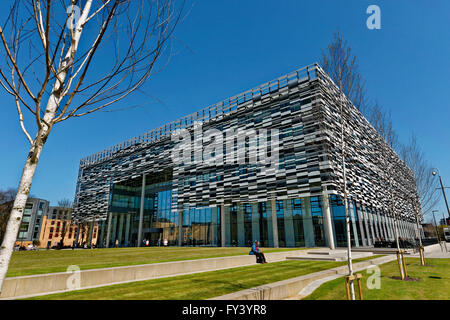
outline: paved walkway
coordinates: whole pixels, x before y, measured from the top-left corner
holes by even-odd
[[[447,243],[442,246],[443,247],[435,245],[433,248],[433,250],[429,252],[425,252],[425,259],[428,258],[450,258],[450,244],[448,241]],[[419,254],[417,253],[410,256],[414,257],[419,257]]]

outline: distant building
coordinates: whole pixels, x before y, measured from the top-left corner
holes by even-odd
[[[49,201],[41,199],[35,198],[29,198],[26,204],[21,225],[19,231],[15,245],[26,246],[40,240],[41,227],[43,219],[48,211],[49,205]]]
[[[426,223],[422,224],[422,226],[425,239],[426,238],[436,238],[436,227],[431,223]]]
[[[448,225],[446,226],[450,225],[450,218],[444,218],[446,219],[441,219],[440,221],[440,225]]]
[[[49,248],[58,247],[62,241],[63,247],[70,247],[78,243],[78,247],[85,243],[90,243],[89,241],[91,234],[90,229],[92,226],[87,224],[83,225],[77,225],[72,220],[72,215],[73,209],[64,207],[50,207],[47,214],[43,217],[40,239],[39,238],[41,248]],[[92,243],[96,246],[97,238],[97,226],[95,223],[92,235]]]

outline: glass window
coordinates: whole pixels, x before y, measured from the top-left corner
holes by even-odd
[[[311,211],[313,222],[315,242],[316,247],[317,246],[325,246],[325,240],[323,222],[323,215],[321,198],[317,196],[315,197],[310,197]]]
[[[292,210],[293,222],[294,232],[295,246],[299,246],[301,247],[305,246],[304,231],[303,222],[302,201],[301,199],[293,199],[292,201],[291,199],[292,205]]]
[[[285,235],[285,231],[284,210],[284,204],[282,200],[277,200],[276,203],[276,208],[277,224],[279,247],[284,247],[286,246]]]

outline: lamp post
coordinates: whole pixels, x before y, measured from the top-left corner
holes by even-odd
[[[417,234],[419,242],[419,253],[422,267],[423,266],[425,265],[425,260],[422,242],[421,240],[421,236],[419,222],[418,212],[415,205],[414,200],[413,198],[412,200],[412,204],[413,210],[415,214],[416,225],[417,229]]]
[[[434,168],[432,172],[432,175],[435,176],[436,176],[436,172],[437,170],[437,172],[439,179],[441,187],[441,188],[444,198],[447,209],[448,215],[450,219],[450,210],[446,196],[445,191],[445,190],[442,179],[440,173],[440,171],[436,168]]]
[[[434,223],[435,225],[435,229],[438,242],[440,242],[440,238],[439,235],[436,221],[435,216],[435,214],[433,213],[438,212],[438,210],[434,210],[432,211]]]

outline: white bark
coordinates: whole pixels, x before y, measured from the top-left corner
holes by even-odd
[[[392,212],[394,220],[394,230],[397,248],[397,251],[399,255],[400,263],[400,271],[401,279],[403,280],[405,276],[405,273],[403,267],[403,260],[401,255],[400,254],[399,238],[398,227],[397,217],[395,211],[395,206],[393,193],[392,188],[392,180],[390,180],[390,190],[391,198]]]
[[[22,220],[23,214],[28,196],[36,169],[41,153],[52,127],[56,113],[63,96],[62,94],[70,61],[74,61],[83,29],[90,12],[92,0],[88,0],[85,5],[84,9],[75,29],[72,33],[72,44],[68,49],[59,70],[57,77],[47,104],[41,127],[36,136],[25,164],[14,204],[7,226],[3,242],[0,248],[0,293],[6,275],[16,239]]]
[[[341,152],[343,172],[343,184],[344,202],[346,221],[346,226],[347,248],[347,257],[349,273],[349,277],[353,275],[351,248],[350,222],[350,219],[348,207],[347,186],[346,172],[345,155],[345,141],[344,137],[345,131],[345,126],[344,103],[343,94],[341,91],[340,96],[340,104],[341,126]],[[349,280],[350,292],[351,300],[355,300],[354,282]],[[342,83],[340,83],[341,89],[342,87]]]
[[[34,175],[37,165],[37,161],[32,161],[32,155],[35,154],[35,159],[39,159],[43,146],[31,147],[29,157],[28,157],[23,170],[18,190],[7,226],[2,244],[0,250],[0,290],[7,272],[10,260],[21,223],[23,214]]]

